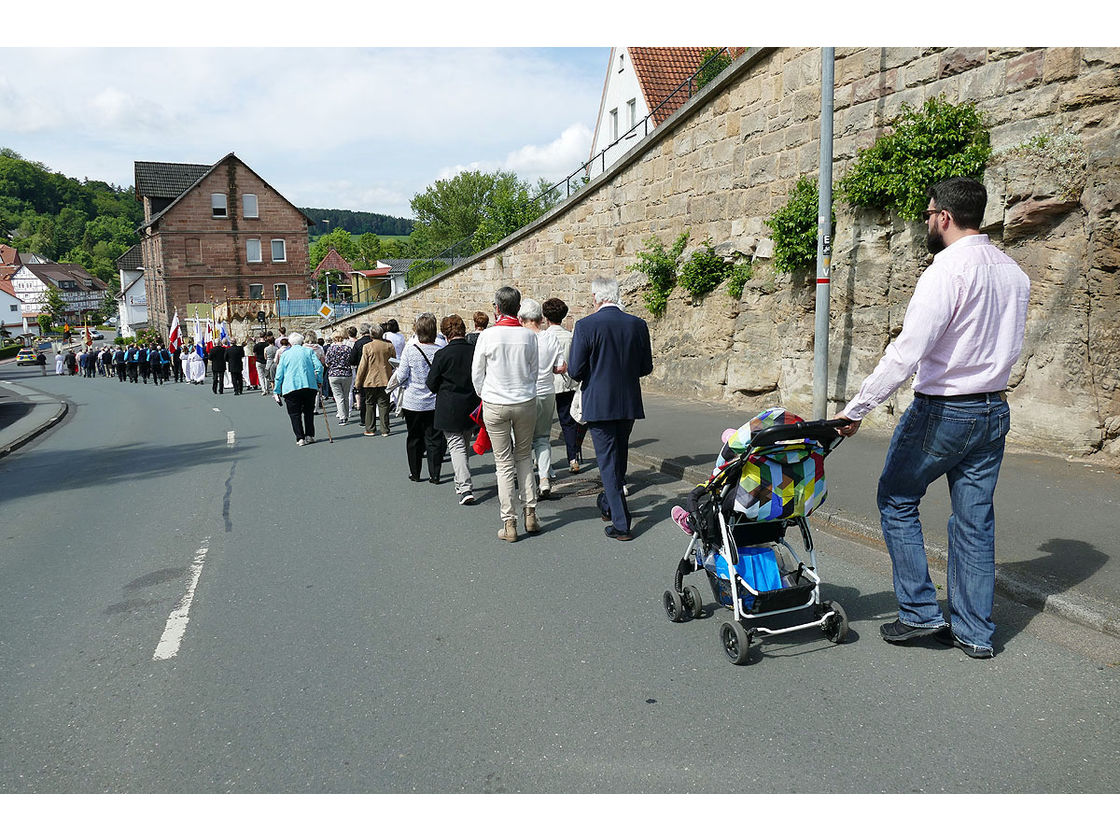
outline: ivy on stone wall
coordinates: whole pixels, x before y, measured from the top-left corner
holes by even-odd
[[[774,268],[779,273],[813,267],[816,263],[817,249],[817,221],[819,201],[817,180],[803,175],[790,192],[787,203],[765,222],[772,232]],[[831,228],[835,229],[835,212],[831,218]]]
[[[651,287],[644,295],[644,300],[647,310],[654,315],[660,315],[664,313],[669,296],[676,285],[679,261],[688,240],[690,231],[685,229],[678,237],[668,251],[656,236],[651,236],[643,242],[646,250],[637,252],[638,262],[628,267],[628,271],[636,271],[646,275]]]
[[[870,147],[860,151],[851,169],[838,183],[838,194],[853,206],[895,210],[903,219],[918,220],[928,204],[927,187],[947,178],[959,176],[980,178],[991,153],[988,133],[983,124],[983,116],[973,103],[950,104],[943,95],[926,101],[918,111],[903,104],[900,114],[892,123],[892,131],[882,136]]]

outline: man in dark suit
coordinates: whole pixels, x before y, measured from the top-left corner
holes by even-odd
[[[644,320],[621,310],[618,281],[597,277],[591,284],[596,311],[576,322],[568,362],[568,375],[581,383],[583,417],[590,430],[604,488],[598,503],[603,520],[612,523],[605,528],[606,536],[620,540],[631,540],[631,517],[623,490],[627,468],[629,439],[635,419],[645,418],[639,379],[653,372],[652,351],[648,328]]]
[[[209,360],[211,365],[212,377],[212,391],[216,394],[224,394],[224,375],[227,367],[226,358],[226,347],[220,343],[214,345],[209,354]]]
[[[226,348],[226,362],[230,375],[235,395],[242,395],[244,386],[244,374],[243,367],[245,359],[245,353],[241,342],[236,340]]]

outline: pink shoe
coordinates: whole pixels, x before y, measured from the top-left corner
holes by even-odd
[[[686,534],[691,536],[694,533],[689,525],[689,514],[685,509],[678,505],[673,507],[671,511],[671,518]]]

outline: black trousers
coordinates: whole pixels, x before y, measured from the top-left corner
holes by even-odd
[[[597,462],[604,489],[598,500],[600,511],[603,515],[609,516],[616,530],[628,533],[631,526],[631,517],[626,498],[622,491],[627,471],[629,440],[634,424],[634,419],[589,422],[590,432],[595,449]]]
[[[587,426],[579,424],[571,417],[570,408],[576,393],[576,391],[556,393],[556,405],[558,418],[564,440],[568,460],[581,461],[582,446],[587,430]]]
[[[244,386],[244,376],[242,370],[231,369],[230,373],[234,392],[236,394],[242,394]]]
[[[220,370],[216,369],[212,370],[212,391],[215,393],[224,393],[224,378],[225,370],[224,368]]]
[[[285,404],[297,441],[307,437],[314,437],[315,433],[314,424],[314,413],[318,391],[314,388],[304,388],[289,392],[283,395]]]
[[[175,382],[179,383],[184,381],[184,374],[181,356],[176,355],[173,361],[172,367],[173,367]]]
[[[434,409],[429,411],[413,411],[403,409],[407,431],[406,440],[406,453],[411,477],[417,481],[420,477],[422,463],[426,454],[429,475],[429,479],[439,479],[446,446],[446,438],[443,433],[434,428]]]
[[[116,363],[116,371],[120,382],[125,382],[126,378],[127,368],[124,363]]]
[[[129,362],[127,365],[127,369],[129,380],[133,383],[137,383],[138,379],[139,363],[135,362]]]

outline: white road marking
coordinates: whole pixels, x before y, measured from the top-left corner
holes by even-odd
[[[220,413],[220,409],[218,408],[212,408],[212,411],[218,413]]]
[[[161,660],[174,657],[178,651],[189,620],[189,612],[197,584],[200,577],[208,550],[209,537],[202,541],[190,569],[190,580],[187,590],[177,607],[170,614],[162,636],[153,655],[153,660]]]
[[[236,441],[235,430],[231,430],[227,432],[227,446],[232,447],[235,445]]]

